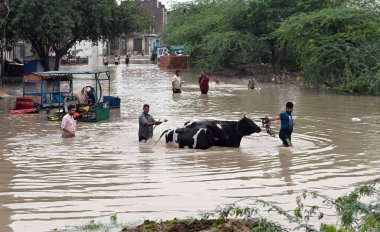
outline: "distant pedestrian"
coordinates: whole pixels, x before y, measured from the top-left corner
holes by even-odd
[[[200,90],[202,94],[207,94],[209,89],[209,79],[207,75],[206,75],[202,70],[201,75],[199,79],[199,82]]]
[[[220,79],[218,77],[214,77],[214,79],[213,79],[216,84],[219,85],[220,83]]]
[[[76,123],[73,116],[74,116],[76,110],[75,105],[69,105],[67,114],[62,118],[61,126],[62,132],[62,138],[70,138],[75,137],[76,127]]]
[[[130,60],[129,58],[129,55],[126,55],[125,62],[128,66]]]
[[[290,81],[290,77],[289,73],[286,68],[284,68],[283,73],[283,79],[282,77],[283,81],[288,82]]]
[[[172,80],[172,89],[173,93],[181,93],[181,86],[183,82],[182,81],[180,75],[180,70],[176,70],[175,75],[174,77],[173,75],[171,82]]]
[[[119,64],[119,59],[120,59],[118,55],[115,55],[114,60],[114,64],[117,65]]]
[[[153,117],[153,116],[149,114],[149,111],[150,107],[148,104],[144,104],[143,108],[143,112],[139,117],[139,128],[138,137],[139,141],[145,140],[145,141],[153,137],[153,125],[159,125],[163,122],[159,121],[156,121]]]
[[[258,84],[255,78],[253,77],[251,77],[248,82],[248,89],[255,90],[253,89],[258,89]]]
[[[108,59],[105,55],[103,58],[103,63],[104,65],[108,65]]]

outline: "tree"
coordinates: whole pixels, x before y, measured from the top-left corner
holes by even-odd
[[[97,41],[102,39],[106,39],[118,36],[122,33],[127,33],[144,28],[147,24],[146,15],[146,11],[142,8],[136,2],[128,1],[118,6],[115,0],[53,0],[12,0],[10,7],[12,12],[12,16],[10,24],[11,29],[17,34],[19,38],[30,42],[34,50],[36,51],[45,70],[49,70],[48,60],[49,50],[53,49],[55,53],[55,70],[59,70],[59,63],[61,58],[77,41],[86,40]]]
[[[163,37],[166,43],[177,44],[185,44],[190,55],[192,62],[203,69],[210,71],[214,71],[220,68],[228,67],[230,68],[240,64],[259,62],[261,57],[267,52],[266,44],[248,31],[240,30],[236,26],[239,20],[239,13],[246,5],[245,0],[218,0],[214,1],[201,1],[189,3],[184,3],[176,5],[170,15],[167,25],[163,33]]]
[[[273,34],[283,45],[287,44],[294,48],[298,58],[298,62],[304,73],[306,79],[320,83],[325,82],[337,86],[341,85],[345,86],[350,90],[362,92],[368,92],[373,83],[377,81],[380,69],[380,43],[378,38],[380,38],[380,18],[378,13],[363,9],[342,8],[338,9],[326,9],[306,14],[301,14],[291,17],[284,21],[281,25]]]
[[[285,19],[300,12],[308,12],[332,6],[337,3],[331,0],[216,0],[205,0],[188,3],[185,3],[176,5],[170,15],[166,29],[163,34],[165,41],[169,43],[185,44],[189,47],[189,51],[192,59],[199,65],[203,65],[207,64],[212,70],[221,67],[232,67],[241,64],[261,62],[269,62],[275,67],[279,54],[276,38],[270,36],[273,31],[276,30]]]

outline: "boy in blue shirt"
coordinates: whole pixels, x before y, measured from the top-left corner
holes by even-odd
[[[293,103],[291,102],[287,102],[286,105],[286,111],[280,113],[279,115],[269,118],[270,121],[281,120],[281,126],[279,134],[279,136],[282,141],[284,146],[287,147],[292,146],[291,139],[291,135],[293,131],[294,122],[292,113],[293,109]]]

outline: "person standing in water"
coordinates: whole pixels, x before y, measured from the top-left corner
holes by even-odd
[[[291,135],[293,131],[294,124],[293,116],[292,111],[293,113],[293,103],[291,102],[287,102],[286,105],[286,111],[280,113],[280,114],[273,117],[267,117],[270,121],[281,120],[281,126],[279,134],[279,137],[282,141],[284,146],[287,147],[291,147],[293,146],[291,140]]]
[[[129,62],[129,55],[127,54],[125,60],[125,62],[128,66]]]
[[[182,81],[180,75],[180,70],[176,70],[175,74],[176,75],[172,77],[172,89],[173,93],[181,93],[181,86],[183,82]]]
[[[202,70],[201,75],[199,78],[199,82],[200,90],[202,94],[207,94],[209,89],[209,79],[207,75],[206,75]]]
[[[258,84],[255,78],[253,77],[251,77],[248,82],[248,89],[251,90],[258,89]]]
[[[105,55],[103,58],[103,63],[104,65],[108,65],[108,59]]]
[[[149,139],[153,137],[153,125],[159,125],[163,122],[161,121],[156,121],[150,113],[149,115],[149,111],[150,107],[148,104],[144,104],[143,107],[143,112],[139,117],[139,127],[138,138],[139,142],[143,140],[147,141]]]
[[[62,138],[70,138],[75,137],[76,127],[76,123],[73,116],[74,116],[76,109],[74,105],[69,105],[67,114],[62,118],[61,126],[62,132]]]
[[[119,59],[120,59],[118,55],[115,55],[114,60],[114,64],[117,65],[119,64]]]

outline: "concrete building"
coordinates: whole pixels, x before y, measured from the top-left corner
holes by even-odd
[[[150,18],[153,23],[151,24],[149,28],[144,31],[140,32],[136,32],[129,34],[125,36],[124,41],[122,38],[122,53],[135,54],[135,55],[139,54],[150,55],[152,50],[154,46],[160,45],[160,40],[159,33],[164,27],[167,23],[167,10],[164,5],[160,2],[156,0],[139,0],[144,7],[150,12]]]

